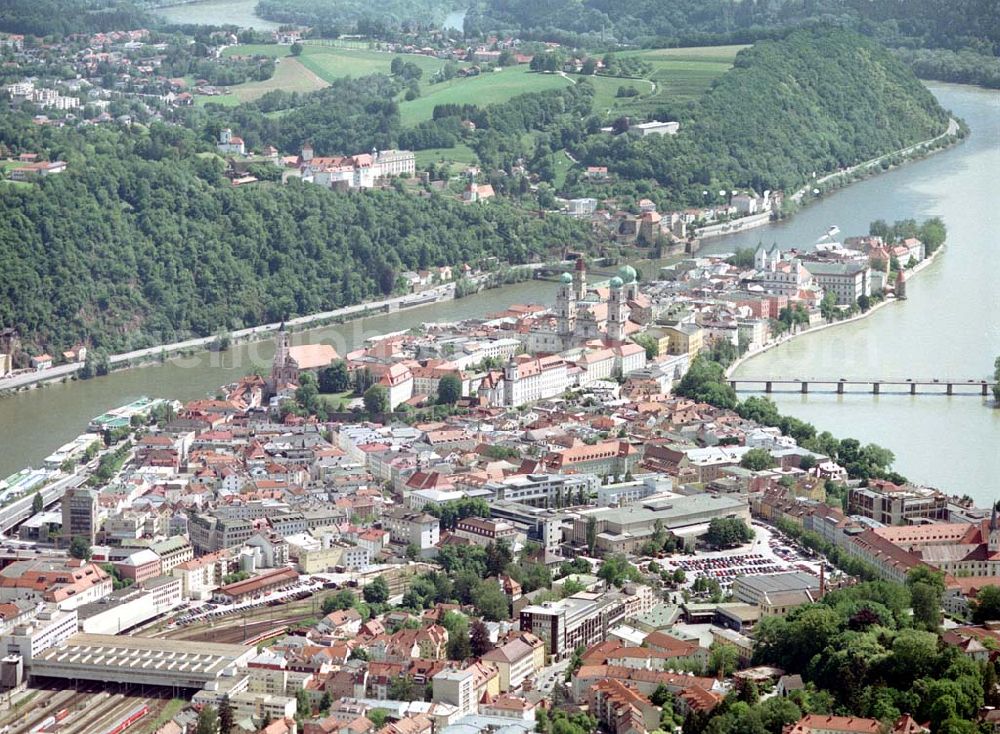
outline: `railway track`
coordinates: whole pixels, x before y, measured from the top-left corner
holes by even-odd
[[[112,730],[121,723],[124,718],[142,704],[145,699],[140,696],[129,696],[125,695],[113,706],[102,714],[89,720],[85,729],[66,729],[65,732],[79,732],[79,734],[104,734]],[[63,730],[58,733],[63,734]]]
[[[0,720],[0,728],[10,725],[9,734],[27,734],[37,727],[47,719],[63,709],[72,709],[90,695],[70,690],[56,691],[40,690],[29,704],[6,713]]]
[[[63,725],[59,730],[59,734],[96,734],[101,731],[100,724],[108,717],[120,709],[122,713],[130,707],[137,705],[144,698],[118,693],[109,696],[93,706],[89,706],[83,711],[74,716],[72,714],[64,721]]]

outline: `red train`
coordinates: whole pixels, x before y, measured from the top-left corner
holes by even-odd
[[[141,705],[129,712],[124,719],[120,721],[117,725],[109,729],[104,730],[101,734],[120,734],[140,720],[149,713],[148,705]]]

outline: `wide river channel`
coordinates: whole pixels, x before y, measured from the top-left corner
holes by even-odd
[[[722,252],[763,242],[806,248],[834,224],[846,235],[866,232],[870,220],[942,216],[950,231],[946,251],[908,285],[908,301],[883,308],[867,319],[799,338],[747,361],[738,371],[738,376],[807,377],[986,378],[1000,349],[1000,244],[996,235],[1000,219],[996,180],[1000,169],[1000,94],[971,87],[932,84],[931,88],[944,106],[968,122],[973,134],[961,145],[829,195],[783,223],[708,242],[702,252]],[[986,503],[1000,493],[1000,410],[992,410],[979,396],[834,394],[814,391],[809,394],[776,393],[772,396],[782,410],[812,422],[819,428],[883,445],[896,452],[896,468],[913,480]],[[269,341],[235,347],[225,355],[204,354],[90,380],[54,385],[0,399],[0,477],[39,460],[84,430],[90,417],[142,395],[189,399],[204,396],[256,367],[268,369],[273,347]],[[515,302],[553,302],[554,285],[532,281],[458,300],[295,334],[296,341],[328,341],[343,353],[375,334],[408,329],[427,322],[452,321],[498,311]]]

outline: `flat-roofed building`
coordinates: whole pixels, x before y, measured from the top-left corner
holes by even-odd
[[[939,521],[948,519],[948,497],[942,493],[930,488],[907,485],[898,485],[885,481],[873,481],[866,487],[854,487],[849,490],[847,514],[867,517],[885,525],[914,524],[930,520]]]
[[[25,665],[30,665],[33,658],[46,649],[58,645],[78,632],[78,616],[76,610],[63,610],[51,604],[38,612],[34,619],[27,623],[17,625],[7,634],[0,636],[0,652],[3,656],[17,655],[23,659]]]
[[[727,517],[737,518],[749,523],[750,515],[747,502],[737,497],[703,493],[689,496],[670,496],[659,498],[650,498],[639,504],[618,508],[596,508],[579,511],[573,523],[569,541],[574,547],[584,548],[587,544],[587,525],[591,518],[596,522],[597,541],[596,550],[603,554],[636,552],[656,531],[657,520],[668,531],[692,546],[697,538],[706,534],[711,519]]]
[[[33,677],[60,678],[79,681],[98,681],[108,683],[127,683],[189,689],[200,689],[221,678],[238,676],[256,653],[255,647],[205,642],[190,642],[129,636],[78,634],[66,640],[60,645],[41,652],[32,663],[30,672]]]
[[[524,632],[529,632],[542,640],[545,644],[546,653],[554,660],[560,660],[568,656],[580,645],[589,646],[605,640],[609,630],[625,620],[625,606],[620,595],[613,593],[600,594],[580,593],[559,601],[527,606],[520,611],[520,629]]]
[[[733,594],[738,601],[749,604],[753,604],[761,608],[763,616],[783,615],[795,607],[816,601],[820,598],[820,584],[818,578],[802,571],[769,575],[738,577],[733,584]]]
[[[182,579],[170,576],[161,576],[144,581],[144,586],[132,586],[119,589],[103,599],[83,606],[78,609],[81,630],[86,633],[101,634],[121,634],[141,624],[173,610],[183,602]]]

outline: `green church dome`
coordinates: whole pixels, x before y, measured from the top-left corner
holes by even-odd
[[[634,267],[627,265],[622,265],[618,271],[618,275],[626,285],[636,282],[637,278],[637,272]]]
[[[571,284],[573,281],[573,277],[569,272],[564,272],[560,278],[560,282],[564,284]]]
[[[615,276],[610,281],[610,287],[613,289],[619,289],[623,287],[624,283],[621,277]]]

